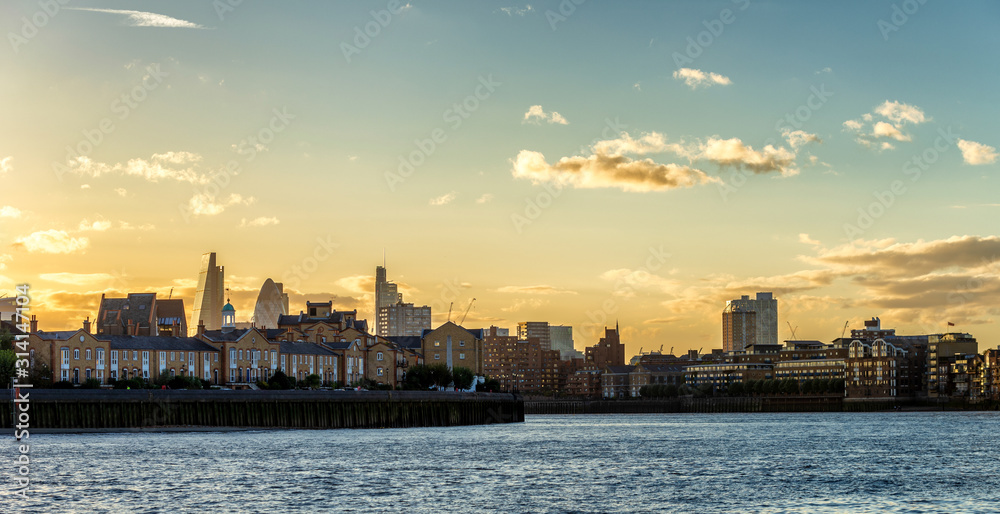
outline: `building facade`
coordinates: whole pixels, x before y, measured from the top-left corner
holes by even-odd
[[[225,281],[224,274],[224,267],[217,265],[215,252],[203,254],[200,268],[191,321],[190,325],[195,327],[203,322],[207,330],[216,330],[221,328],[221,311],[224,304]]]

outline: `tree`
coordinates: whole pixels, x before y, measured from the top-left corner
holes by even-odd
[[[788,395],[793,395],[798,394],[799,388],[798,381],[794,379],[786,379],[782,381],[781,388],[781,392]]]
[[[497,379],[487,377],[484,381],[476,384],[476,392],[499,392],[501,389],[501,385]]]
[[[812,380],[804,380],[801,385],[801,393],[805,395],[810,394],[814,391],[814,386],[816,381]]]
[[[322,378],[317,374],[311,374],[306,377],[304,381],[307,388],[312,389],[318,389],[322,382]]]
[[[85,380],[81,387],[83,389],[99,389],[101,385],[100,381],[95,378],[90,378]]]
[[[729,385],[728,392],[729,396],[737,397],[744,396],[745,392],[745,385],[741,382],[736,382]]]
[[[471,369],[464,367],[454,367],[452,370],[452,375],[455,388],[462,390],[466,390],[470,388],[475,377],[474,373]]]
[[[11,349],[0,350],[0,388],[8,388],[11,384],[11,379],[15,377],[17,356],[15,351]]]
[[[282,371],[278,369],[271,377],[269,381],[269,389],[274,390],[287,390],[292,388],[292,384],[287,375]]]
[[[827,379],[820,379],[816,380],[813,386],[813,392],[819,394],[824,394],[829,391],[830,385],[831,380]]]
[[[668,384],[664,389],[664,396],[670,398],[676,398],[679,393],[678,387],[672,384]]]
[[[440,388],[444,388],[453,382],[452,371],[444,364],[435,364],[428,366],[429,373],[434,385],[438,386]]]
[[[757,380],[750,379],[750,380],[745,381],[744,387],[746,395],[750,395],[754,394]]]
[[[403,383],[404,389],[419,390],[427,390],[435,383],[430,370],[429,366],[422,364],[418,364],[410,367],[404,374]]]
[[[3,326],[0,332],[0,350],[14,350],[13,344],[15,339],[6,326]]]

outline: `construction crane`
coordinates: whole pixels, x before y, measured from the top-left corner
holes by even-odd
[[[639,355],[642,355],[642,352],[644,347],[640,347]]]
[[[841,338],[843,338],[846,333],[847,328],[848,330],[849,325],[849,321],[846,321],[842,331]]]
[[[448,318],[447,319],[450,323],[451,319],[451,316],[453,305],[454,302],[451,302],[449,306]]]
[[[790,323],[791,322],[786,321],[786,323],[790,329],[791,330],[792,340],[796,340],[796,336],[795,331],[797,327],[793,328]]]
[[[476,299],[477,298],[472,298],[465,312],[459,325],[462,326],[464,325],[464,322],[472,306]]]
[[[168,295],[168,299],[171,299],[172,297],[173,288],[172,286]]]
[[[674,349],[674,347],[671,347],[669,355],[673,355]]]
[[[662,354],[663,346],[662,344],[659,350],[659,353]]]

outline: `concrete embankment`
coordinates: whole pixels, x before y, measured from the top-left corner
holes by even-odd
[[[509,394],[402,391],[234,391],[208,390],[81,390],[21,389],[21,394],[29,393],[27,414],[32,432],[48,430],[80,432],[145,429],[266,428],[301,428],[305,429],[430,427],[524,422],[524,403],[520,397]],[[0,406],[0,424],[10,426],[23,405],[4,400]]]

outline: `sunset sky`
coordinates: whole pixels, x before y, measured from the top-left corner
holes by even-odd
[[[642,348],[721,348],[721,312],[727,299],[772,290],[778,299],[780,338],[789,338],[788,320],[802,339],[830,340],[874,315],[903,334],[944,332],[948,321],[979,338],[981,349],[1000,345],[1000,162],[1000,66],[1000,4],[993,2],[784,2],[734,1],[706,2],[386,2],[135,1],[75,0],[48,14],[34,0],[0,4],[4,43],[0,55],[0,294],[13,295],[15,283],[31,284],[32,310],[44,330],[72,328],[96,314],[100,296],[152,291],[184,298],[190,317],[201,254],[216,251],[241,320],[248,320],[263,280],[284,281],[296,314],[307,300],[330,300],[373,321],[373,274],[385,251],[389,278],[399,283],[407,301],[432,305],[439,323],[453,300],[458,314],[476,297],[466,327],[509,326],[528,320],[573,325],[577,349],[595,343],[600,329],[619,320],[630,356]]]

